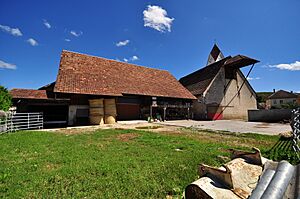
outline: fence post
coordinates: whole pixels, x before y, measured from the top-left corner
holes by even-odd
[[[8,131],[8,126],[7,122],[8,114],[7,112],[5,116],[4,127],[5,131],[3,131],[7,133]]]
[[[43,121],[44,121],[43,117],[43,113],[41,113],[42,119],[42,130],[44,128],[44,124]]]
[[[38,114],[38,119],[37,120],[39,124],[40,121],[40,114]],[[40,130],[40,125],[39,128]]]
[[[27,125],[28,123],[27,128],[28,130],[30,126],[29,121],[30,117],[30,113],[28,113],[28,118]]]
[[[10,112],[9,114],[10,118],[10,122],[11,126],[10,131],[11,133],[13,130],[13,120],[12,122],[13,118],[13,116]]]

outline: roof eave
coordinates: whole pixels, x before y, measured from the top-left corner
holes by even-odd
[[[229,59],[225,62],[224,67],[239,68],[240,68],[251,65],[258,63],[259,63],[259,61],[255,59],[242,55],[237,55]]]

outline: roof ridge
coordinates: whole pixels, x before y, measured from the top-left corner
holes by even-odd
[[[42,91],[44,90],[40,90],[31,88],[30,89],[26,88],[14,88],[10,89],[10,91],[15,90],[31,90],[38,91]]]
[[[119,60],[119,61],[112,59],[107,58],[94,55],[92,55],[84,53],[77,52],[63,49],[62,52],[66,52],[73,53],[81,55],[83,55],[96,58],[100,59],[104,59],[110,61],[120,63],[131,65],[136,67],[140,67],[149,69],[161,71],[165,71],[169,73],[171,73],[168,70],[155,68],[151,67],[145,66],[140,65],[126,62]]]
[[[192,75],[202,70],[211,66],[219,63],[223,61],[225,61],[224,63],[225,65],[225,62],[230,58],[232,57],[230,56],[228,56],[218,61],[211,64],[205,66],[195,71],[184,76],[180,78],[180,80],[184,78]]]
[[[272,98],[276,99],[277,97],[276,94],[277,96],[280,92],[286,94],[290,96],[297,97],[298,95],[294,93],[291,93],[291,92],[280,89],[280,90],[277,91],[273,93],[269,96],[268,95],[268,99],[272,99]],[[282,97],[281,95],[280,97]],[[276,98],[274,98],[275,96]]]

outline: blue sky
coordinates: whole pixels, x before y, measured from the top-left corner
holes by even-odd
[[[215,40],[225,56],[229,55],[244,54],[262,61],[254,67],[250,82],[256,91],[270,91],[274,88],[287,90],[300,91],[300,11],[300,0],[264,0],[242,1],[238,0],[218,1],[183,0],[145,1],[141,0],[55,1],[28,1],[0,0],[0,84],[10,88],[36,88],[55,81],[59,64],[60,54],[63,49],[114,59],[126,61],[140,65],[169,70],[177,79],[206,65],[207,58]],[[246,74],[250,67],[246,67],[243,70]]]

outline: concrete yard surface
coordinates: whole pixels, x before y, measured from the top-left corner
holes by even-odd
[[[272,123],[254,122],[250,122],[235,120],[224,120],[206,121],[184,120],[178,120],[174,121],[171,121],[161,122],[158,124],[166,125],[182,127],[190,127],[200,129],[204,129],[222,131],[236,132],[245,133],[255,133],[273,135],[277,135],[281,133],[287,132],[292,130],[291,129],[290,124]]]
[[[170,121],[149,123],[143,120],[134,120],[132,121],[119,121],[115,124],[94,125],[88,126],[79,126],[63,128],[49,129],[44,129],[41,131],[62,131],[68,133],[80,133],[84,130],[93,131],[99,129],[112,129],[116,128],[121,129],[133,129],[148,130],[156,132],[178,131],[181,127],[188,128],[193,128],[206,130],[221,131],[226,131],[240,133],[255,133],[271,135],[276,135],[290,131],[292,130],[289,124],[271,123],[254,122],[250,122],[234,120],[226,120],[206,121],[184,120],[176,120]]]

